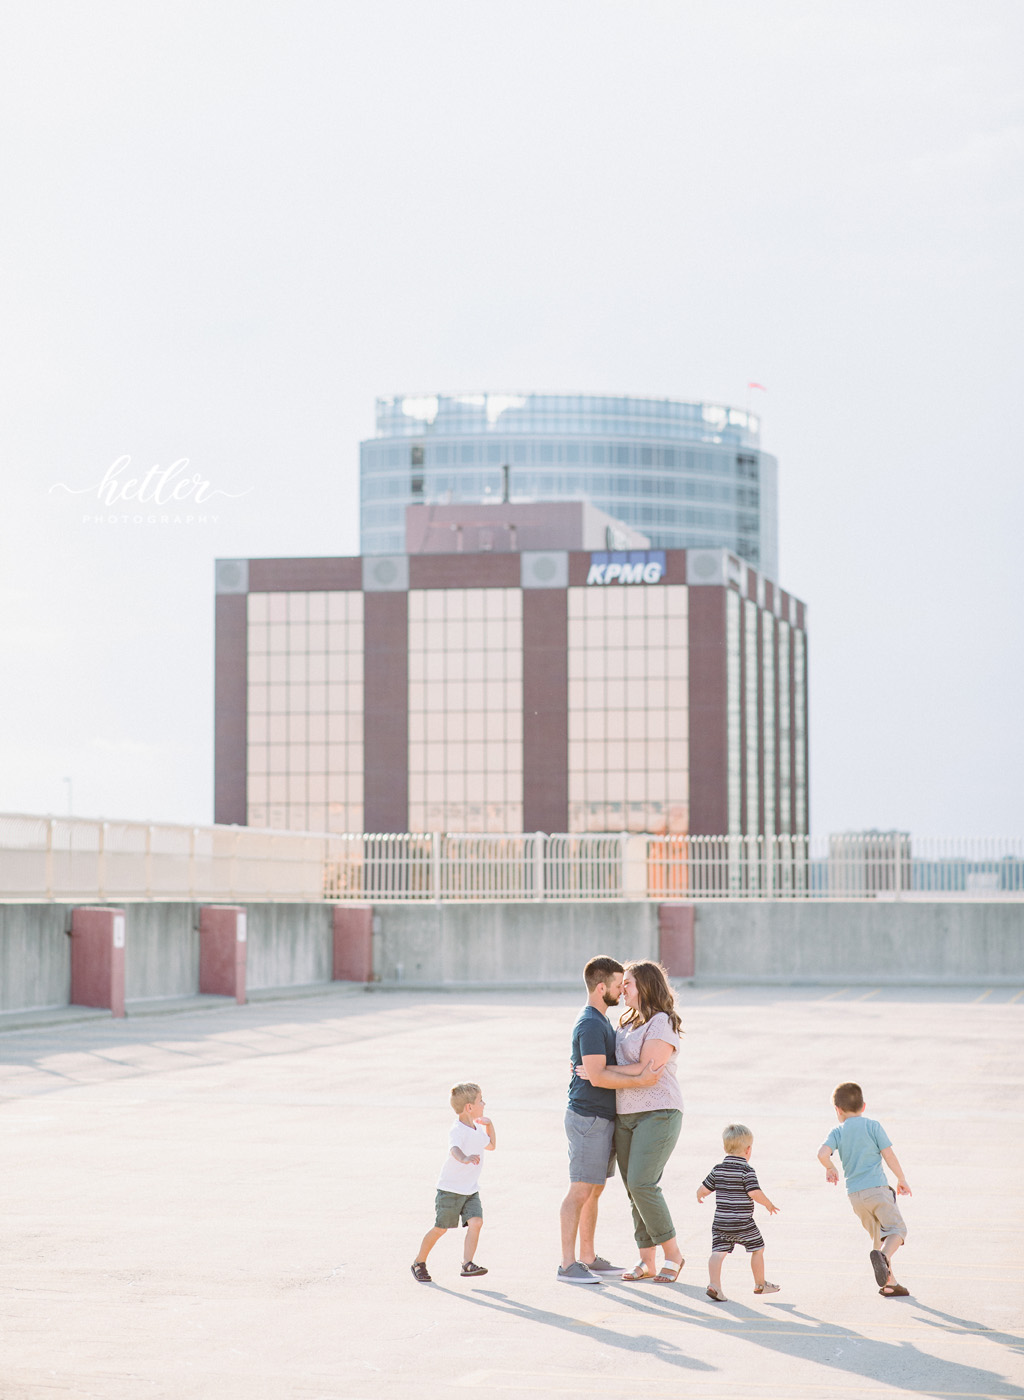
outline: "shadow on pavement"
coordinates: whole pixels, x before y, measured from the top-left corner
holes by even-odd
[[[688,1356],[677,1348],[657,1337],[628,1335],[597,1324],[581,1327],[580,1323],[569,1316],[535,1307],[529,1303],[518,1301],[501,1292],[477,1289],[471,1295],[434,1284],[435,1289],[461,1301],[509,1316],[517,1317],[527,1322],[544,1325],[579,1336],[583,1335],[596,1341],[631,1352],[641,1351],[663,1361],[667,1364],[693,1371],[712,1372],[718,1370],[709,1364]]]
[[[790,1303],[773,1303],[771,1315],[732,1301],[709,1316],[707,1309],[716,1305],[699,1303],[704,1289],[673,1284],[670,1296],[639,1296],[626,1284],[613,1293],[616,1303],[659,1320],[689,1324],[744,1343],[825,1366],[842,1373],[896,1386],[911,1378],[914,1393],[945,1397],[952,1395],[1020,1397],[1024,1392],[991,1371],[932,1356],[908,1341],[892,1343],[865,1336],[840,1323],[828,1322],[802,1311]],[[443,1288],[439,1290],[473,1305],[587,1337],[632,1352],[641,1351],[674,1366],[693,1371],[718,1371],[715,1367],[690,1356],[659,1337],[621,1333],[597,1324],[583,1327],[569,1316],[541,1309],[500,1292],[476,1289],[472,1295]],[[957,1327],[973,1326],[908,1299],[887,1306],[923,1308]],[[738,1324],[760,1323],[759,1331],[743,1331]],[[694,1303],[677,1301],[680,1291],[692,1296]],[[987,1328],[978,1336],[993,1337]],[[1010,1333],[996,1335],[1010,1342]],[[772,1327],[780,1321],[785,1329]],[[736,1325],[734,1331],[722,1323]]]

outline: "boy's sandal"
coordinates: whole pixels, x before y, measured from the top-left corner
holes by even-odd
[[[756,1294],[763,1294],[776,1293],[782,1290],[780,1286],[766,1281],[764,1284],[755,1287],[753,1291]]]
[[[896,1283],[885,1284],[878,1292],[884,1297],[903,1297],[910,1296],[910,1291],[905,1287]]]
[[[623,1272],[621,1276],[622,1281],[642,1281],[649,1280],[653,1277],[642,1262],[635,1265],[631,1270]]]
[[[411,1265],[411,1271],[417,1282],[424,1283],[432,1282],[432,1278],[428,1271],[425,1262],[417,1261]]]
[[[709,1285],[706,1289],[707,1296],[714,1301],[720,1302],[724,1302],[728,1301],[727,1297],[719,1292]]]
[[[488,1273],[487,1268],[478,1265],[472,1261],[463,1263],[461,1270],[461,1277],[474,1277],[484,1275]]]
[[[871,1250],[869,1257],[877,1284],[884,1287],[887,1283],[890,1275],[890,1268],[889,1261],[881,1250]]]
[[[668,1262],[664,1263],[659,1271],[654,1277],[652,1281],[662,1283],[673,1283],[677,1281],[685,1260],[680,1260],[678,1265]]]

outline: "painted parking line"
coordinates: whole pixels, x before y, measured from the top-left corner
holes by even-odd
[[[1008,1004],[1012,1004],[1024,997],[1024,988],[1023,988],[1015,994],[1010,1000]]]
[[[881,988],[877,988],[851,999],[854,1001],[865,1001],[880,994]]]
[[[815,1004],[822,1004],[830,1001],[843,995],[850,990],[848,987],[843,987],[819,999]]]
[[[975,1005],[984,1001],[993,994],[993,989],[989,989],[974,999],[970,1004]]]

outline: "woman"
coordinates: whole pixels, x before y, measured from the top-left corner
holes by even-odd
[[[627,1282],[650,1278],[657,1282],[675,1283],[684,1262],[676,1238],[675,1229],[659,1183],[682,1126],[682,1097],[676,1074],[681,1022],[666,972],[660,964],[649,961],[636,961],[625,964],[622,993],[628,1007],[616,1032],[616,1066],[608,1066],[602,1076],[602,1086],[616,1088],[615,1150],[618,1164],[630,1201],[640,1258],[637,1266],[622,1275]],[[636,1087],[633,1082],[641,1065],[660,1075],[652,1084],[647,1073],[644,1087]],[[664,1265],[655,1273],[657,1248],[662,1247]]]

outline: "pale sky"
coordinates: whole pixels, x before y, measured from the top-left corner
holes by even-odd
[[[212,820],[213,558],[358,553],[358,440],[371,434],[376,395],[479,391],[598,392],[743,402],[748,380],[761,382],[762,445],[780,459],[780,583],[810,605],[811,830],[898,827],[922,834],[1021,834],[1024,779],[1020,541],[1023,531],[1021,392],[1024,7],[1015,0],[772,0],[349,0],[180,0],[167,4],[24,0],[0,8],[4,404],[0,432],[6,510],[0,517],[0,619],[5,665],[0,709],[0,811],[66,812],[70,776],[76,815]],[[220,495],[164,524],[97,523],[96,483],[126,454],[136,475],[183,460]]]

